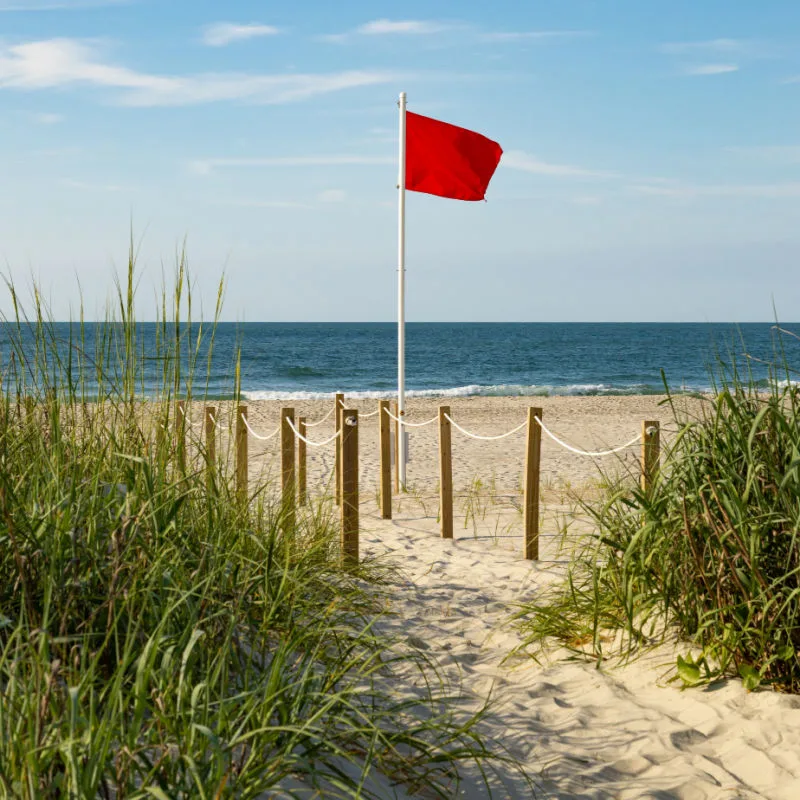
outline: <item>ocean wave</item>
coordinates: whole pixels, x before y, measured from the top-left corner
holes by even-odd
[[[473,384],[464,386],[447,388],[415,389],[407,390],[406,398],[497,396],[502,397],[525,396],[535,397],[558,396],[604,396],[657,395],[665,393],[661,384],[641,384],[617,385],[601,384],[540,385],[525,385],[513,384],[485,385]],[[250,400],[314,400],[331,399],[335,392],[263,390],[243,391],[243,395]],[[395,391],[345,391],[346,397],[354,399],[381,399],[394,396]],[[688,392],[707,393],[712,390],[708,387],[682,386],[679,391]]]

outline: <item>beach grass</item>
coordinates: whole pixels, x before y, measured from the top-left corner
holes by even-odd
[[[800,393],[792,369],[785,364],[779,335],[767,385],[755,381],[748,370],[722,365],[715,373],[715,395],[701,398],[701,410],[690,418],[672,396],[667,398],[679,431],[665,454],[660,474],[649,491],[641,488],[633,477],[608,484],[601,502],[586,501],[585,508],[592,516],[596,533],[584,541],[564,579],[548,595],[522,607],[516,617],[531,653],[556,642],[574,653],[599,661],[608,656],[629,657],[668,637],[687,644],[675,665],[675,677],[688,687],[739,674],[749,690],[765,684],[791,693],[800,691]]]
[[[210,481],[202,442],[195,441],[188,459],[175,429],[175,399],[205,398],[203,366],[213,349],[215,324],[193,323],[185,263],[178,264],[173,287],[163,293],[155,343],[144,343],[135,319],[135,276],[132,258],[113,307],[90,342],[81,315],[63,339],[35,288],[29,317],[13,284],[8,284],[15,312],[4,324],[9,349],[2,354],[3,392],[0,413],[0,797],[205,798],[242,797],[383,797],[394,786],[439,797],[456,796],[462,763],[484,770],[501,756],[490,751],[475,729],[481,714],[460,713],[456,691],[422,655],[377,632],[374,623],[387,604],[389,565],[368,562],[350,570],[341,568],[337,529],[323,501],[291,524],[269,492],[258,485],[242,500],[225,469],[231,454],[222,446]],[[398,694],[394,674],[414,672],[414,690]],[[232,369],[231,397],[239,397],[238,369]]]

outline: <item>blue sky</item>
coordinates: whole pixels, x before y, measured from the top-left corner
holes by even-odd
[[[220,275],[227,275],[224,318],[251,320],[393,320],[395,315],[397,94],[408,91],[409,109],[479,131],[502,144],[505,154],[484,203],[463,203],[411,193],[408,198],[408,318],[414,320],[768,320],[797,318],[800,305],[800,4],[789,0],[646,3],[641,0],[562,0],[547,2],[377,2],[154,0],[0,0],[0,261],[20,285],[39,279],[58,318],[67,318],[77,306],[77,278],[90,316],[100,310],[125,259],[131,225],[138,244],[142,316],[185,239],[197,297],[209,308]]]

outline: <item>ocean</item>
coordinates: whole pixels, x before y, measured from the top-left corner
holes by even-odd
[[[721,362],[751,366],[756,381],[766,381],[769,368],[761,361],[776,361],[776,331],[771,323],[724,324],[716,323],[411,323],[407,324],[407,395],[412,396],[656,394],[663,392],[662,369],[673,391],[708,391]],[[209,397],[226,398],[232,391],[236,347],[241,346],[241,388],[248,399],[314,399],[340,391],[355,399],[390,396],[397,386],[396,325],[389,323],[220,323],[217,328],[207,390]],[[142,323],[139,327],[148,371],[143,389],[146,395],[160,366],[148,363],[148,353],[155,336],[155,324]],[[789,365],[800,368],[800,339],[785,334],[779,338]],[[0,327],[0,364],[5,370],[9,358],[8,329]],[[66,352],[69,335],[68,323],[56,323],[53,330]],[[86,325],[86,345],[92,348],[97,326]],[[205,393],[205,378],[195,381],[195,394]],[[208,360],[202,356],[196,370],[205,376]],[[800,335],[800,323],[781,326]]]

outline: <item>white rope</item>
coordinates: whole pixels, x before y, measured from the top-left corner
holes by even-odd
[[[334,412],[335,408],[332,408],[324,417],[317,421],[312,423],[307,422],[305,427],[314,427],[320,425],[328,419]]]
[[[222,423],[218,421],[215,414],[210,414],[208,415],[212,422],[217,428],[222,429],[223,429],[223,427]]]
[[[329,438],[321,442],[315,442],[308,439],[298,431],[290,417],[286,417],[286,421],[296,436],[307,444],[314,447],[320,447],[328,444],[333,441],[341,435],[341,430],[336,432]]]
[[[370,413],[360,413],[360,418],[363,419],[372,417],[378,414],[380,410],[381,409],[379,409],[375,411]]]
[[[621,451],[631,446],[641,440],[641,434],[638,435],[628,443],[616,448],[604,451],[587,451],[576,448],[570,445],[557,437],[547,428],[539,417],[534,417],[544,432],[554,441],[566,449],[579,455],[594,457],[599,457],[613,454]]]
[[[187,424],[190,428],[194,427],[195,428],[202,427],[201,423],[195,423],[190,419],[185,410],[182,406],[178,406],[178,409],[184,418],[185,424]]]
[[[438,415],[429,420],[425,422],[419,423],[414,423],[408,422],[397,417],[391,413],[388,409],[384,409],[387,415],[392,419],[405,427],[423,427],[428,425],[438,420]]]
[[[444,414],[446,419],[463,434],[473,439],[487,441],[500,440],[508,437],[518,432],[527,426],[527,421],[523,423],[514,429],[504,434],[493,436],[485,436],[474,434],[466,430],[459,425],[447,414]]]
[[[245,426],[251,435],[258,440],[265,441],[269,440],[278,434],[280,430],[280,426],[274,431],[266,436],[262,436],[256,433],[251,427],[246,417],[243,413],[241,416]]]

